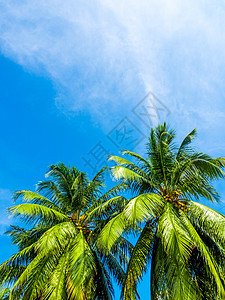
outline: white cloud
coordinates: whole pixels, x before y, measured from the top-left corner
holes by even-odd
[[[0,203],[4,203],[2,202],[7,201],[11,198],[11,193],[9,189],[4,189],[0,188]]]
[[[225,105],[223,99],[224,92],[223,81],[225,70],[224,50],[225,44],[225,33],[224,4],[220,1],[154,0],[150,1],[120,0],[76,1],[42,0],[24,1],[8,0],[0,3],[0,47],[3,54],[20,64],[30,71],[49,76],[52,80],[58,92],[56,99],[57,106],[68,113],[81,109],[86,109],[95,115],[110,111],[113,120],[115,115],[127,108],[131,108],[150,90],[163,99],[172,111],[171,119],[175,126],[182,121],[184,127],[199,126],[208,127],[222,124],[225,115],[214,117],[219,112],[224,111]]]
[[[12,206],[12,201],[11,199],[12,195],[10,190],[8,189],[6,189],[0,188],[0,213],[1,217],[0,222],[0,235],[4,234],[4,233],[7,229],[10,224],[12,224],[12,219],[10,220],[6,212],[7,208],[11,206]]]

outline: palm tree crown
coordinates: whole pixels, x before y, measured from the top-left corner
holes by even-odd
[[[135,299],[135,295],[137,284],[146,270],[148,262],[151,262],[151,299],[199,299],[203,296],[207,299],[225,299],[224,273],[225,227],[225,217],[219,213],[197,202],[203,198],[213,201],[218,201],[219,196],[210,181],[224,177],[223,167],[225,166],[225,158],[212,159],[209,155],[196,151],[191,147],[191,143],[196,134],[195,130],[187,135],[179,147],[174,143],[175,133],[165,123],[151,130],[149,141],[147,145],[147,159],[137,154],[129,151],[122,152],[131,157],[132,161],[116,156],[110,156],[110,160],[116,161],[117,165],[111,168],[113,177],[123,183],[128,185],[134,196],[114,218],[108,222],[99,237],[99,243],[104,244],[108,251],[123,233],[133,229],[140,224],[143,229],[133,250],[127,270],[122,295],[123,299]]]
[[[19,191],[14,194],[14,199],[22,198],[25,203],[14,206],[9,209],[10,213],[15,216],[21,216],[27,223],[32,225],[31,229],[27,230],[14,225],[8,233],[19,248],[19,252],[14,255],[0,267],[0,278],[3,283],[14,283],[9,299],[78,299],[112,299],[113,295],[112,276],[120,286],[125,277],[123,269],[126,267],[128,259],[125,253],[129,254],[132,249],[131,243],[122,238],[113,246],[111,251],[105,255],[95,243],[102,228],[111,217],[113,206],[119,208],[117,202],[121,204],[123,197],[115,197],[116,193],[124,189],[124,185],[119,185],[105,193],[101,193],[104,186],[104,168],[90,181],[85,173],[79,171],[74,167],[68,168],[63,163],[51,166],[47,176],[50,180],[39,182],[37,192],[25,191]]]

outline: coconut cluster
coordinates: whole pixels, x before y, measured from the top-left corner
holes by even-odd
[[[165,200],[169,202],[175,207],[182,210],[183,211],[188,211],[190,210],[188,206],[188,201],[179,199],[180,195],[182,195],[182,191],[176,188],[172,193],[170,192],[166,189],[161,189],[161,194]]]
[[[74,214],[73,216],[69,216],[68,214],[68,218],[75,224],[77,229],[82,231],[85,236],[88,236],[92,231],[88,223],[87,222],[86,220],[85,222],[85,216],[86,218],[85,214],[84,214],[80,216],[79,215],[79,220],[77,223],[77,216]]]

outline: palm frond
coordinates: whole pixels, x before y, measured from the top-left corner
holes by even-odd
[[[215,242],[217,243],[221,243],[222,244],[225,250],[225,216],[217,212],[211,208],[199,203],[191,201],[190,204],[190,213],[189,211],[190,216],[189,218],[191,222],[195,225],[201,227],[202,231],[206,232],[208,236],[212,237]]]
[[[58,263],[56,267],[53,271],[49,280],[49,282],[46,289],[43,294],[42,297],[43,300],[56,300],[54,299],[61,300],[67,300],[68,296],[66,288],[67,284],[67,278],[66,273],[67,275],[68,261],[68,252],[65,252],[60,258]]]
[[[48,253],[49,251],[60,252],[60,250],[65,249],[68,244],[70,240],[76,238],[78,231],[72,222],[68,221],[70,222],[62,222],[53,226],[44,233],[37,242],[36,247],[39,253]]]
[[[160,214],[161,211],[165,204],[164,199],[160,196],[154,193],[147,193],[138,196],[130,200],[129,202],[124,209],[124,212],[125,216],[129,222],[134,224],[140,222],[146,221],[148,219],[152,217],[155,217]]]
[[[152,244],[153,246],[152,240],[153,240],[156,228],[153,219],[152,221],[148,221],[143,230],[132,252],[129,262],[124,283],[124,286],[122,292],[124,299],[135,299],[137,293],[136,288],[137,290],[137,283],[141,278],[146,269],[148,261],[149,261],[152,250]]]
[[[179,255],[179,259],[187,260],[190,255],[192,250],[195,245],[189,233],[181,221],[178,213],[172,205],[168,203],[165,208],[164,212],[162,214],[159,219],[157,235],[160,237],[163,244],[165,248],[166,253],[169,255],[173,255],[177,253]]]
[[[25,202],[31,202],[34,204],[42,205],[46,207],[51,208],[62,213],[64,212],[55,204],[55,203],[43,196],[35,192],[29,191],[27,191],[23,190],[25,191],[20,191],[14,192],[13,197],[14,201],[15,201],[19,198],[23,198],[21,199]]]
[[[189,151],[193,151],[191,150],[193,149],[189,148],[189,146],[192,141],[196,136],[196,129],[193,129],[184,139],[181,144],[177,152],[176,156],[176,160],[179,161],[183,159],[185,156],[186,158],[187,153],[189,153]]]
[[[124,231],[127,225],[127,221],[123,211],[122,213],[118,214],[118,215],[108,222],[101,232],[98,238],[98,246],[104,250],[104,249],[107,251],[111,249],[114,244],[122,234]]]
[[[57,221],[61,222],[64,221],[68,221],[68,217],[64,214],[58,211],[51,208],[46,207],[42,205],[37,204],[25,203],[27,204],[22,204],[11,207],[8,210],[9,214],[15,216],[21,216],[25,219],[27,223],[35,223],[40,222],[44,220],[48,220],[48,222]]]
[[[152,167],[149,161],[145,159],[139,155],[131,151],[125,150],[121,153],[124,155],[128,155],[131,156],[131,157],[136,159],[136,160],[143,169],[144,167],[145,172],[146,172],[150,173],[152,168]]]
[[[84,291],[84,289],[93,279],[94,275],[96,272],[95,256],[94,256],[92,251],[86,240],[85,236],[83,234],[81,230],[74,240],[72,247],[70,251],[69,262],[69,268],[68,273],[69,271],[70,280],[72,284],[70,287],[69,293],[70,297],[75,299],[79,299]]]
[[[110,156],[108,160],[112,160],[116,162],[119,166],[123,166],[137,173],[146,178],[148,177],[148,174],[145,172],[140,168],[136,165],[128,160],[117,156]]]
[[[210,271],[209,275],[210,274],[214,277],[217,287],[218,291],[218,295],[219,295],[223,298],[225,297],[225,293],[224,286],[220,277],[218,269],[218,266],[216,262],[212,256],[209,250],[200,237],[188,218],[183,212],[180,212],[181,216],[180,217],[186,227],[191,235],[193,240],[195,243],[197,248],[201,254],[204,260]]]

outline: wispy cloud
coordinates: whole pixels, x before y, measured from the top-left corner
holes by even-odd
[[[4,234],[4,233],[7,229],[10,224],[12,224],[12,220],[9,219],[6,212],[7,208],[11,206],[12,204],[11,196],[12,196],[10,191],[11,190],[7,189],[0,188],[0,213],[1,217],[0,222],[0,235]]]
[[[0,202],[1,200],[0,204],[1,203],[4,201],[6,201],[11,198],[11,193],[9,189],[1,189],[0,187]]]
[[[225,61],[224,57],[225,37],[225,7],[221,1],[193,1],[147,0],[139,1],[99,0],[87,2],[67,0],[63,1],[55,0],[46,1],[42,0],[24,1],[7,0],[0,3],[0,45],[2,53],[23,66],[30,71],[45,75],[51,78],[57,90],[56,105],[67,113],[85,109],[96,115],[111,112],[112,117],[128,108],[133,106],[150,90],[160,97],[171,109],[171,122],[175,125],[181,124],[187,129],[194,126],[206,128],[215,128],[223,124],[225,107],[224,96],[224,89]]]

